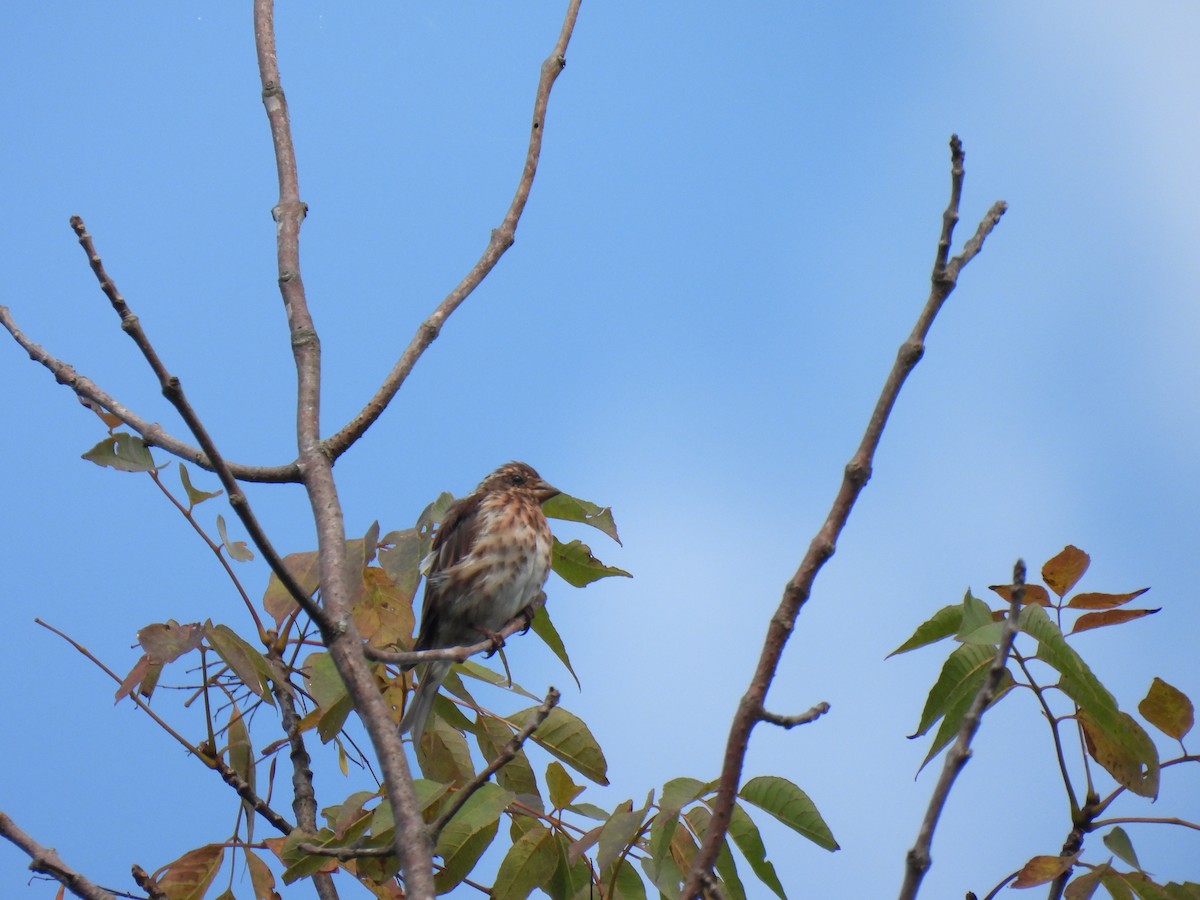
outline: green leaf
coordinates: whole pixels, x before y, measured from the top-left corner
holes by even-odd
[[[185,465],[181,461],[178,465],[181,481],[189,500],[189,509],[193,508],[206,500],[212,499],[221,495],[224,491],[219,489],[211,492],[202,491],[195,488],[192,484],[189,473]]]
[[[612,881],[612,892],[606,896],[611,900],[646,900],[646,894],[644,882],[628,859],[622,859],[616,871],[616,877]]]
[[[435,877],[435,886],[439,894],[447,892],[462,882],[467,877],[482,854],[489,847],[497,833],[499,817],[513,800],[513,795],[493,783],[486,783],[469,798],[462,808],[447,824],[440,834],[435,852],[442,857],[444,867]]]
[[[222,543],[232,559],[241,562],[251,561],[255,556],[244,541],[230,541],[227,535],[225,522],[223,516],[218,514],[216,521],[219,535]]]
[[[532,735],[532,740],[571,768],[600,785],[607,785],[607,764],[601,748],[583,721],[560,707],[556,707]],[[523,727],[538,707],[532,707],[513,714],[509,719],[518,727]]]
[[[222,624],[214,626],[211,622],[207,622],[204,629],[204,636],[212,647],[246,687],[272,706],[274,702],[270,689],[271,671],[270,665],[264,656],[227,626]]]
[[[571,861],[571,849],[572,843],[562,832],[555,832],[553,837],[558,850],[558,865],[552,877],[543,888],[554,900],[561,898],[568,900],[590,900],[592,884],[588,860],[580,854]]]
[[[156,470],[158,466],[154,463],[148,448],[140,437],[124,432],[117,432],[104,439],[82,455],[82,458],[104,467],[108,467],[127,472],[147,472]]]
[[[911,637],[889,654],[888,658],[934,643],[957,633],[962,621],[964,607],[960,604],[945,606],[919,626]]]
[[[593,556],[589,547],[577,539],[565,544],[554,538],[552,557],[552,570],[574,587],[583,587],[604,577],[616,576],[633,577],[630,573],[619,568],[605,565]]]
[[[739,797],[771,814],[784,824],[826,850],[833,851],[840,849],[830,830],[814,804],[805,792],[787,779],[777,776],[759,776],[745,783],[739,793]]]
[[[585,790],[585,786],[575,784],[563,766],[558,761],[551,761],[546,768],[545,779],[552,805],[554,809],[564,809],[571,805],[580,794]]]
[[[393,583],[411,600],[415,595],[420,581],[420,562],[422,558],[422,542],[415,528],[388,532],[381,541],[386,546],[378,552],[379,563]]]
[[[1186,694],[1156,676],[1146,696],[1139,704],[1138,709],[1148,722],[1168,736],[1181,741],[1194,725],[1194,706]]]
[[[581,689],[581,683],[571,664],[570,660],[562,640],[551,620],[547,609],[544,605],[536,614],[531,625],[532,630],[552,651],[567,669],[576,682],[577,686]]]
[[[544,807],[536,776],[523,749],[496,773],[496,780],[499,785],[513,794],[523,803],[541,812]],[[481,715],[476,724],[476,741],[482,755],[489,764],[499,757],[502,750],[512,739],[513,733],[507,724],[490,716]]]
[[[678,809],[659,809],[651,823],[647,848],[648,853],[641,861],[643,870],[652,883],[665,897],[677,897],[682,886],[683,874],[671,853],[671,846],[679,821],[680,814]]]
[[[505,856],[496,875],[491,895],[494,900],[524,900],[536,889],[540,888],[551,879],[559,865],[559,847],[551,830],[536,824],[515,841]]]
[[[765,885],[781,900],[787,900],[787,896],[779,880],[773,864],[767,860],[765,849],[759,830],[749,815],[740,804],[734,803],[729,829],[729,835],[748,862],[757,877]]]
[[[436,781],[460,786],[471,780],[475,773],[469,747],[463,734],[440,717],[435,716],[430,719],[416,749],[418,765],[425,776]]]
[[[1118,857],[1128,864],[1140,870],[1142,868],[1128,835],[1122,827],[1116,826],[1103,836],[1103,843]]]
[[[957,635],[960,640],[982,628],[994,624],[991,609],[981,600],[973,596],[968,589],[964,597],[962,605],[963,612]]]
[[[955,701],[966,695],[973,696],[986,674],[995,656],[994,648],[988,645],[976,644],[965,644],[955,649],[946,660],[939,676],[929,693],[916,731],[909,735],[910,739],[922,736],[942,717]]]
[[[229,765],[246,783],[252,791],[256,791],[256,768],[254,764],[254,752],[242,714],[236,703],[232,702],[228,729]],[[253,827],[256,816],[253,805],[243,799],[243,807],[246,814],[247,842],[253,842]]]
[[[1152,775],[1157,782],[1158,758],[1152,744],[1132,719],[1121,713],[1114,698],[1100,682],[1083,660],[1067,642],[1057,627],[1040,607],[1025,607],[1017,626],[1039,641],[1038,657],[1060,673],[1059,688],[1089,715],[1096,734],[1102,734],[1125,754],[1147,768],[1147,777]]]
[[[616,860],[628,850],[640,835],[653,797],[651,791],[642,809],[633,810],[631,799],[619,804],[602,828],[599,837],[597,857],[597,866],[601,872],[607,873]]]
[[[952,697],[943,717],[941,724],[921,765],[920,769],[924,768],[943,748],[956,739],[962,723],[990,669],[990,663],[981,673],[974,685],[964,683],[963,690]],[[1015,684],[1009,671],[1005,669],[998,684],[996,694],[985,709],[989,709],[1001,700]]]
[[[566,521],[579,522],[590,525],[606,534],[619,544],[621,544],[610,507],[601,507],[589,501],[583,500],[564,493],[561,493],[543,503],[543,512],[547,517]]]

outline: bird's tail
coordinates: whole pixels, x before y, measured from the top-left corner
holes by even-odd
[[[436,661],[424,664],[421,668],[418,686],[411,696],[409,704],[399,724],[399,730],[401,734],[411,731],[414,743],[419,743],[435,698],[443,681],[453,664],[449,661]]]

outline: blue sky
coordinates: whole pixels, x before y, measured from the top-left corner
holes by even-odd
[[[715,777],[731,712],[744,689],[781,590],[825,514],[892,359],[923,303],[948,186],[948,136],[959,132],[968,151],[959,245],[995,199],[1011,208],[943,312],[885,434],[872,478],[792,640],[768,705],[790,713],[827,699],[832,715],[797,732],[756,731],[746,773],[788,776],[812,794],[844,849],[832,855],[768,827],[768,852],[797,896],[885,896],[896,890],[934,775],[912,779],[927,746],[907,740],[942,659],[936,651],[883,660],[933,610],[1006,579],[1018,555],[1036,566],[1070,542],[1093,554],[1085,589],[1123,591],[1150,585],[1159,616],[1078,643],[1128,709],[1156,675],[1199,696],[1195,458],[1200,447],[1199,181],[1200,15],[1191,3],[807,4],[585,3],[548,118],[542,165],[513,249],[447,326],[385,416],[336,466],[350,533],[407,526],[439,491],[465,492],[500,461],[526,459],[562,489],[614,507],[625,547],[583,534],[602,558],[635,574],[577,591],[552,581],[551,606],[583,682],[583,693],[532,637],[510,644],[515,677],[533,690],[554,682],[607,750],[613,787],[587,795],[610,807],[679,775]],[[274,269],[274,169],[259,94],[247,4],[22,4],[8,9],[0,78],[7,127],[0,227],[6,274],[0,296],[25,332],[146,416],[183,432],[96,286],[66,221],[82,214],[113,276],[231,459],[272,464],[293,458],[293,375]],[[129,707],[111,705],[112,685],[71,649],[32,623],[35,615],[69,631],[118,670],[133,665],[136,628],[168,618],[246,623],[219,572],[150,484],[79,460],[104,430],[13,344],[0,357],[9,439],[1,443],[7,624],[0,636],[2,809],[94,879],[112,885],[230,831],[233,806],[211,777]],[[278,12],[280,62],[299,147],[305,285],[324,346],[326,432],[355,414],[429,311],[473,263],[508,204],[520,169],[537,71],[558,33],[563,4],[296,4]],[[1023,695],[989,715],[938,833],[925,896],[981,894],[1034,853],[1055,853],[1068,831],[1042,723]],[[249,493],[278,547],[301,551],[314,542],[302,491],[270,486]],[[1196,837],[1146,828],[1131,832],[1144,864],[1160,877],[1195,877]],[[1178,767],[1151,814],[1200,818],[1200,777]],[[45,885],[26,890],[25,859],[0,845],[0,895],[51,896]],[[332,768],[318,784],[330,801],[345,794]]]

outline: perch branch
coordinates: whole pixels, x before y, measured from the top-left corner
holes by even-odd
[[[576,22],[581,0],[570,0],[561,30],[551,54],[542,64],[540,78],[536,91],[529,141],[524,165],[514,197],[500,225],[491,232],[490,238],[480,258],[466,275],[424,321],[376,393],[359,413],[338,432],[325,442],[325,449],[332,460],[338,458],[377,420],[404,382],[424,352],[438,336],[445,322],[489,274],[515,240],[515,233],[530,193],[538,166],[549,99],[554,83],[566,64],[566,51]]]
[[[435,661],[446,661],[461,662],[477,654],[500,649],[504,644],[503,639],[530,628],[530,620],[523,611],[507,623],[493,635],[475,644],[456,647],[416,651],[389,651],[365,645],[364,652],[369,659],[387,664],[409,666]],[[546,600],[543,592],[535,603],[540,608]]]
[[[734,716],[727,743],[717,794],[712,805],[712,818],[700,850],[694,858],[682,895],[690,899],[701,895],[703,875],[711,870],[728,830],[750,735],[755,724],[762,720],[764,699],[773,679],[786,642],[794,629],[797,615],[810,596],[815,577],[835,551],[836,542],[857,499],[870,476],[872,461],[887,421],[906,378],[923,355],[925,338],[938,312],[956,285],[959,272],[977,253],[1007,208],[1002,201],[993,205],[959,255],[947,260],[957,214],[964,174],[961,140],[955,134],[951,139],[951,198],[945,214],[931,281],[930,295],[909,338],[902,345],[875,407],[859,447],[845,469],[842,483],[827,517],[785,589],[780,604],[771,619],[756,670]]]
[[[31,859],[29,866],[30,870],[46,875],[58,881],[75,896],[89,900],[115,900],[114,894],[100,887],[66,865],[53,848],[43,847],[16,825],[10,817],[0,811],[0,835],[26,853]]]

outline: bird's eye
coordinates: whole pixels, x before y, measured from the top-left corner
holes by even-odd
[[[525,476],[519,473],[515,473],[509,476],[509,483],[514,486],[521,486],[526,482]]]

